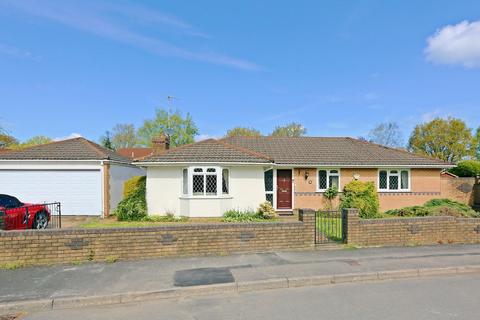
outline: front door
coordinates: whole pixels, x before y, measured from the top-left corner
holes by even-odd
[[[277,170],[277,209],[292,209],[292,170]]]

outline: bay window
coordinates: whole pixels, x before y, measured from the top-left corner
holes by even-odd
[[[329,188],[334,187],[338,189],[340,188],[340,171],[336,169],[322,169],[318,170],[318,183],[317,187],[318,191],[324,191]]]
[[[404,170],[390,169],[388,170],[380,170],[378,174],[378,187],[379,191],[410,191],[410,170]]]
[[[216,167],[191,167],[183,169],[183,179],[182,194],[188,196],[200,197],[219,196],[229,194],[229,170]]]

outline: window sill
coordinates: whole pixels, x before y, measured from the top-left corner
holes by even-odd
[[[181,196],[180,199],[187,199],[185,200],[197,199],[201,200],[208,199],[232,199],[233,197],[229,195],[224,195],[220,196],[216,195],[218,196]]]
[[[407,190],[377,190],[378,193],[402,193],[411,192],[411,190],[409,189]]]

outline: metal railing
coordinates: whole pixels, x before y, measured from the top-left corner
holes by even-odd
[[[0,230],[18,230],[37,229],[39,230],[44,229],[57,229],[61,228],[61,204],[58,202],[51,203],[28,205],[12,208],[7,208],[0,210]]]
[[[343,242],[342,225],[342,216],[341,211],[334,210],[336,211],[317,211],[315,215],[315,244],[321,244],[335,242]]]

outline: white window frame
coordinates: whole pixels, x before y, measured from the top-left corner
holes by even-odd
[[[325,192],[330,186],[330,176],[338,176],[338,188],[340,192],[341,180],[341,170],[338,168],[317,168],[316,173],[316,177],[317,183],[316,182],[317,192]],[[327,184],[327,188],[324,189],[320,188],[320,182],[319,175],[319,171],[326,171],[327,175],[326,180]],[[338,172],[337,174],[331,174],[331,171],[334,170]]]
[[[403,168],[404,169],[392,168],[381,168],[383,169],[378,169],[377,176],[377,191],[380,192],[410,192],[411,190],[411,171],[412,170]],[[382,171],[386,171],[387,173],[387,188],[385,189],[381,189],[380,186],[380,172]],[[405,170],[408,174],[408,186],[406,189],[402,189],[401,186],[401,172]],[[390,177],[393,176],[398,176],[398,182],[399,188],[397,189],[390,189]],[[395,174],[391,174],[391,171],[396,171],[399,173]]]
[[[276,186],[276,180],[275,182],[276,176],[276,170],[272,168],[267,168],[269,169],[264,170],[264,173],[268,171],[272,171],[272,190],[270,191],[264,190],[265,192],[265,201],[267,201],[266,199],[266,195],[269,194],[273,195],[272,196],[272,205],[275,209],[276,207],[276,202],[275,204],[276,198],[275,190]],[[264,184],[265,186],[265,182],[264,180]]]
[[[228,174],[231,175],[229,169],[216,166],[190,166],[192,167],[182,168],[182,195],[187,197],[198,198],[209,198],[224,197],[229,195],[231,191],[230,181],[230,177],[229,178],[228,193],[223,194],[222,181],[222,175],[223,169],[228,170]],[[203,194],[199,195],[193,195],[193,175],[203,175],[204,177],[203,181],[204,185],[204,189]],[[206,185],[207,181],[206,176],[209,175],[216,175],[216,194],[206,194]],[[188,170],[188,193],[186,194],[183,193],[183,172],[184,168]],[[215,169],[215,173],[208,173],[206,170],[210,168]],[[198,168],[203,170],[201,173],[195,172],[193,171]]]

